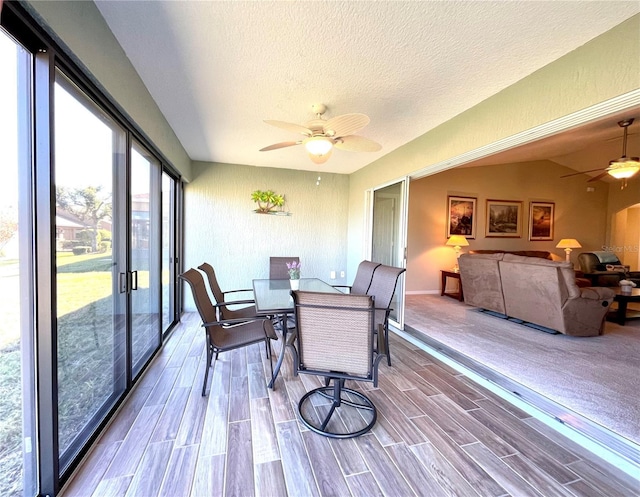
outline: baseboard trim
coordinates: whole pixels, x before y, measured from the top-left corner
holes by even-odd
[[[410,326],[406,325],[404,331],[391,327],[393,332],[464,374],[477,383],[498,395],[505,400],[535,417],[547,425],[635,479],[640,477],[640,447],[631,441],[554,402],[534,391],[508,378]]]

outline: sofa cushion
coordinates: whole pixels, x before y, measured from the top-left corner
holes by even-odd
[[[505,309],[500,274],[498,264],[505,254],[496,252],[495,254],[478,254],[472,255],[466,254],[462,254],[459,259],[459,264],[461,280],[465,301],[467,304],[505,314]]]
[[[564,288],[567,294],[568,298],[578,298],[581,294],[580,289],[577,284],[575,272],[573,268],[573,263],[564,261],[562,262],[542,259],[537,257],[527,257],[510,254],[505,254],[503,259],[504,261],[541,266],[551,266],[559,269]]]

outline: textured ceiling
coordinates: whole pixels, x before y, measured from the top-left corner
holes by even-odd
[[[640,2],[615,1],[591,2],[563,1],[413,1],[409,2],[265,1],[96,1],[97,6],[192,160],[347,173],[353,172],[446,121],[592,39],[640,11]],[[311,104],[327,104],[326,118],[355,111],[369,115],[371,123],[358,133],[382,144],[381,152],[359,153],[336,150],[328,162],[318,167],[307,158],[301,146],[260,153],[259,148],[278,142],[297,140],[301,136],[264,124],[265,118],[302,124],[312,118]]]

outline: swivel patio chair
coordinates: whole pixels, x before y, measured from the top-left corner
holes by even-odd
[[[378,365],[383,356],[380,347],[373,347],[374,331],[374,298],[365,295],[335,294],[301,291],[293,291],[298,338],[297,372],[324,377],[324,386],[310,391],[303,395],[298,404],[298,412],[301,422],[313,432],[332,438],[352,438],[368,432],[376,423],[377,411],[371,400],[361,392],[344,387],[347,379],[371,382],[377,387]],[[337,410],[343,411],[350,408],[357,408],[360,414],[348,416],[346,424],[333,416]],[[312,397],[319,398],[319,403],[312,402]],[[325,403],[327,399],[331,401],[330,406]]]
[[[219,353],[261,342],[265,343],[266,352],[271,364],[271,376],[273,380],[273,371],[271,347],[270,340],[277,340],[277,336],[269,319],[258,319],[251,321],[243,319],[218,320],[216,309],[209,297],[205,285],[204,279],[201,273],[192,268],[179,276],[190,285],[196,306],[202,320],[206,333],[206,345],[207,359],[202,391],[202,396],[206,395],[207,380],[213,357],[217,360]]]
[[[351,286],[345,285],[333,285],[336,289],[345,288],[349,290],[347,293],[361,295],[366,295],[371,284],[374,272],[374,271],[382,264],[365,260],[359,264],[357,272],[353,282]]]
[[[369,288],[366,295],[375,296],[376,307],[375,320],[377,333],[384,335],[385,350],[388,365],[391,366],[388,333],[388,321],[391,310],[391,304],[399,276],[406,271],[406,269],[383,265],[380,265],[375,271]]]
[[[197,268],[206,273],[210,289],[216,302],[216,308],[219,312],[216,317],[221,320],[244,319],[254,319],[258,317],[257,312],[253,299],[247,299],[231,301],[227,301],[227,295],[243,292],[252,292],[252,289],[242,289],[223,292],[218,284],[214,269],[209,263],[203,263]],[[237,305],[239,304],[254,304],[237,309],[230,309],[227,305]]]

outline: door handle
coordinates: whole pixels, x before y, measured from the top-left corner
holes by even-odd
[[[132,278],[131,290],[137,290],[138,288],[138,274],[137,270],[131,272]]]
[[[119,292],[120,294],[125,293],[127,292],[128,286],[128,282],[127,273],[119,273]]]

